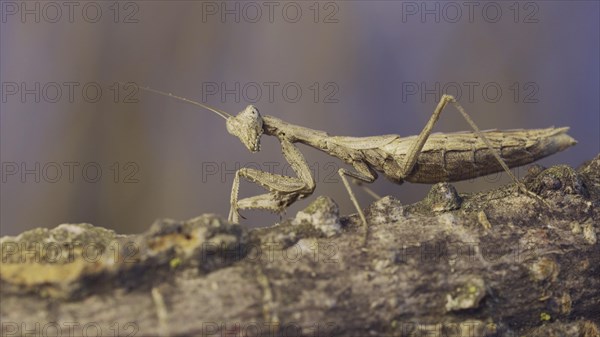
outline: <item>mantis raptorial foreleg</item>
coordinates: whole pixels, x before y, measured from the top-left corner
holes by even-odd
[[[278,212],[282,210],[289,204],[298,198],[298,192],[302,190],[304,185],[300,180],[296,178],[273,174],[249,168],[241,168],[236,173],[233,184],[230,202],[231,202],[231,207],[228,220],[232,223],[238,223],[240,215],[237,210],[242,209],[258,208],[265,209],[274,212]],[[269,191],[268,193],[244,199],[237,201],[240,181],[240,177],[244,178],[249,181],[260,185]]]
[[[229,221],[234,224],[239,222],[239,215],[238,210],[243,209],[265,209],[274,212],[281,212],[299,198],[312,194],[315,187],[315,183],[311,173],[310,168],[300,151],[288,140],[284,137],[280,137],[283,155],[298,177],[292,177],[274,174],[250,168],[242,168],[237,171],[233,183],[231,197],[231,207],[229,215]],[[238,197],[240,177],[244,178],[249,181],[258,184],[269,191],[269,193],[243,199],[238,201]]]

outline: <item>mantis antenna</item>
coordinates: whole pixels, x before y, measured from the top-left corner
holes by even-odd
[[[217,114],[223,118],[227,120],[231,115],[226,112],[192,100],[165,92],[150,88],[150,87],[141,87],[137,87],[144,91],[152,92],[161,95],[173,98],[190,104],[198,106],[213,112]]]

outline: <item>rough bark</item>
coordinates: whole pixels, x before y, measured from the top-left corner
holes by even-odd
[[[366,208],[369,230],[366,250],[361,248],[364,229],[356,215],[340,218],[335,202],[322,196],[295,217],[272,227],[249,230],[210,214],[186,221],[160,220],[141,235],[123,235],[87,224],[62,225],[50,230],[38,229],[2,239],[1,306],[2,335],[69,336],[119,335],[222,336],[543,336],[599,336],[600,312],[600,245],[597,238],[600,227],[600,155],[575,170],[564,165],[545,169],[534,165],[523,181],[540,199],[518,192],[512,184],[474,195],[457,194],[451,184],[436,184],[424,201],[403,207],[398,200],[387,196]]]

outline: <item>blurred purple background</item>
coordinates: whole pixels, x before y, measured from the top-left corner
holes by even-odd
[[[406,136],[420,133],[445,88],[450,95],[462,91],[458,98],[482,129],[541,128],[551,126],[571,126],[570,134],[580,142],[576,147],[540,161],[542,165],[564,164],[576,166],[600,152],[599,61],[599,3],[595,1],[475,2],[469,8],[462,2],[207,2],[173,1],[75,2],[71,9],[60,2],[2,2],[0,32],[2,99],[0,122],[2,167],[0,235],[12,235],[38,226],[53,227],[61,223],[88,222],[129,234],[145,230],[156,218],[187,219],[205,213],[228,214],[230,190],[236,165],[258,167],[281,174],[287,171],[276,139],[264,138],[261,153],[250,154],[237,139],[227,134],[223,120],[211,113],[162,96],[133,91],[114,83],[121,81],[171,92],[236,113],[252,102],[265,114],[338,135],[362,136],[395,133]],[[344,215],[355,211],[336,173],[342,163],[304,145],[299,147],[315,170],[317,185],[315,195],[329,195],[338,202]],[[370,187],[381,195],[394,195],[406,204],[421,199],[431,186],[410,184],[395,185],[382,177]],[[495,175],[455,184],[459,192],[476,192],[510,182],[506,175]],[[434,130],[440,132],[468,130],[468,125],[454,109],[447,109]],[[259,211],[242,211],[247,226],[263,226],[275,223],[280,217]],[[240,191],[241,198],[263,192],[258,186],[243,182]],[[292,216],[312,201],[314,197],[297,202],[285,215]],[[365,208],[372,199],[356,188],[361,203]],[[516,171],[522,177],[527,168]]]

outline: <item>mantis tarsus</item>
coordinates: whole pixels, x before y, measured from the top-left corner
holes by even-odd
[[[140,89],[164,95],[205,108],[226,119],[227,131],[240,139],[250,152],[260,151],[260,139],[263,134],[277,137],[281,144],[283,155],[298,177],[283,176],[250,168],[242,168],[237,171],[233,183],[230,202],[231,206],[228,220],[233,223],[239,223],[239,209],[262,209],[280,213],[297,200],[311,195],[316,186],[308,164],[294,143],[302,143],[327,153],[353,166],[354,171],[340,168],[338,172],[365,228],[364,244],[368,234],[367,221],[346,178],[348,176],[360,181],[370,183],[376,180],[379,172],[394,182],[400,184],[406,181],[417,183],[449,182],[469,179],[505,170],[522,192],[540,198],[528,190],[512,173],[509,168],[525,165],[575,145],[576,141],[566,133],[569,127],[538,129],[492,130],[480,131],[461,105],[451,95],[443,95],[428,122],[418,136],[404,137],[395,134],[369,137],[353,137],[331,136],[325,132],[291,124],[272,116],[262,116],[254,106],[249,105],[236,116],[195,101],[146,87]],[[438,133],[432,134],[432,129],[448,103],[453,104],[475,132]],[[269,193],[238,200],[240,177],[264,187]]]

